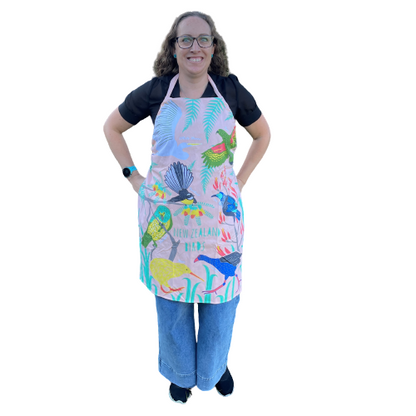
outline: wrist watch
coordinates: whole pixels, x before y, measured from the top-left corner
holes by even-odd
[[[127,178],[131,176],[132,172],[136,171],[138,169],[134,166],[130,166],[132,167],[127,167],[122,170],[123,175]]]

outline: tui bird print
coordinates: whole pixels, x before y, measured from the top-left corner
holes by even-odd
[[[228,158],[230,164],[233,164],[234,155],[231,149],[235,149],[237,145],[236,140],[236,131],[235,126],[230,136],[224,130],[220,129],[216,132],[223,138],[222,142],[209,149],[202,153],[202,157],[204,161],[205,166],[209,168],[221,166]]]
[[[147,229],[142,238],[142,245],[146,248],[151,241],[154,241],[154,246],[157,247],[156,241],[161,239],[172,227],[172,215],[170,211],[167,207],[163,206],[159,206],[156,211],[152,216],[149,221]]]
[[[197,201],[193,194],[188,191],[189,186],[192,184],[194,178],[192,173],[189,168],[180,162],[175,162],[171,165],[170,165],[165,176],[165,182],[169,188],[178,194],[178,196],[174,197],[166,202],[171,203],[180,202],[186,205],[189,205],[197,202]]]
[[[238,206],[236,200],[232,197],[228,195],[226,195],[222,192],[217,193],[211,197],[216,197],[220,199],[220,203],[222,206],[222,210],[225,216],[232,216],[234,219],[234,223],[236,217],[239,222],[241,218],[241,214],[239,210],[238,211]]]
[[[224,283],[216,288],[208,291],[204,291],[205,294],[213,293],[225,286],[228,277],[232,276],[236,276],[239,284],[240,282],[236,274],[236,270],[237,266],[240,262],[242,254],[238,252],[234,252],[217,259],[211,258],[202,254],[197,257],[194,262],[200,261],[204,261],[210,264],[215,267],[218,271],[224,275]]]

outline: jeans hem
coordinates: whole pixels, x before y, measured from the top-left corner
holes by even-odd
[[[207,391],[212,390],[221,378],[225,372],[227,367],[227,363],[218,368],[214,375],[209,378],[204,377],[198,374],[197,371],[187,374],[183,374],[175,372],[170,366],[163,361],[164,360],[159,359],[159,370],[160,374],[173,383],[180,387],[190,389],[197,386],[199,390],[203,391]]]
[[[196,371],[188,374],[181,374],[176,372],[167,364],[163,360],[159,359],[159,372],[172,383],[173,383],[180,387],[185,388],[192,388],[197,385],[196,380]]]
[[[203,377],[197,373],[197,387],[202,391],[207,391],[212,390],[221,378],[224,373],[225,373],[227,367],[227,363],[225,363],[225,364],[218,368],[217,370],[212,377],[208,378]]]

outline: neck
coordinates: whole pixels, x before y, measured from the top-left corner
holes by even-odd
[[[208,82],[208,74],[204,74],[200,76],[193,78],[182,76],[180,72],[179,76],[180,96],[186,98],[200,98],[203,94],[207,86]]]

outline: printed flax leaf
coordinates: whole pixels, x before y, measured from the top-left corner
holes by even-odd
[[[185,126],[183,130],[184,131],[196,120],[198,115],[199,109],[199,104],[198,100],[191,99],[187,99],[186,102],[186,113]]]
[[[190,302],[191,292],[191,282],[189,278],[185,278],[182,280],[186,280],[187,282],[186,297],[185,302]]]
[[[204,266],[206,273],[206,290],[208,291],[212,289],[213,280],[216,275],[215,274],[211,274],[209,269],[208,266],[204,265]],[[205,294],[204,299],[204,303],[210,303],[211,301],[211,294]]]
[[[188,168],[191,172],[192,170],[192,169],[196,161],[195,159],[189,167],[188,165]]]
[[[192,290],[191,298],[191,302],[194,303],[195,297],[195,295],[197,287],[200,283],[196,283],[194,286],[194,288]]]
[[[208,104],[205,112],[203,121],[204,129],[206,137],[208,144],[210,134],[211,134],[217,120],[221,112],[225,107],[223,100],[220,98],[214,98]]]

